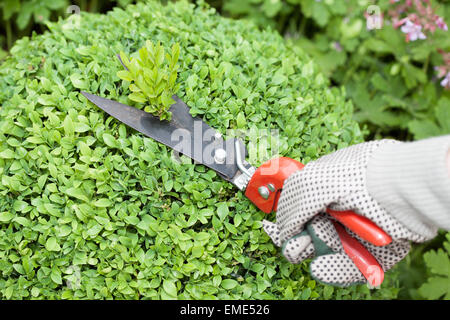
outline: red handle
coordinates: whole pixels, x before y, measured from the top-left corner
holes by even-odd
[[[378,262],[368,250],[357,240],[349,235],[346,231],[340,224],[335,221],[333,221],[336,230],[340,238],[340,240],[346,253],[361,272],[367,280],[370,285],[374,287],[380,286],[384,279],[384,272]]]
[[[363,216],[357,214],[352,211],[337,211],[327,208],[326,212],[332,216],[338,221],[354,232],[360,237],[365,240],[377,246],[383,246],[387,245],[392,242],[392,238],[387,234],[373,222],[369,219]]]

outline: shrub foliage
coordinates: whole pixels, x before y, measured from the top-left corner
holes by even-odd
[[[362,140],[360,129],[351,118],[352,106],[338,89],[329,89],[327,81],[299,48],[291,49],[275,31],[257,31],[253,24],[222,18],[205,5],[194,6],[183,1],[164,6],[154,1],[110,12],[106,15],[82,13],[79,28],[67,27],[66,20],[48,24],[50,32],[17,41],[9,56],[0,67],[0,273],[0,297],[8,299],[50,298],[77,299],[125,298],[130,299],[208,298],[237,299],[393,298],[398,290],[388,277],[382,289],[371,292],[366,286],[338,289],[318,284],[308,276],[307,264],[293,265],[285,260],[260,227],[264,216],[243,195],[212,171],[187,159],[177,162],[168,148],[136,132],[103,113],[78,92],[84,90],[130,104],[128,85],[117,77],[117,72],[123,69],[115,55],[121,51],[130,54],[144,45],[146,40],[160,41],[167,51],[177,41],[180,45],[178,94],[191,108],[191,114],[199,116],[223,133],[230,128],[275,128],[279,130],[280,153],[305,162]]]

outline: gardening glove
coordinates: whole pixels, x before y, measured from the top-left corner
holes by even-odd
[[[326,208],[339,211],[351,210],[360,215],[367,217],[391,236],[393,242],[383,247],[378,247],[363,240],[346,227],[345,230],[352,236],[361,242],[376,259],[384,271],[388,270],[404,257],[410,251],[410,241],[421,242],[428,240],[430,236],[413,232],[398,221],[383,208],[370,195],[366,187],[366,170],[369,159],[376,149],[382,145],[400,143],[394,140],[382,140],[363,143],[345,148],[311,162],[306,165],[303,169],[292,174],[285,182],[278,203],[275,223],[263,220],[263,228],[277,246],[282,247],[282,254],[292,263],[299,263],[308,258],[313,258],[310,264],[310,272],[313,278],[323,283],[339,286],[348,286],[354,284],[367,282],[365,278],[345,252],[331,218],[325,212]]]

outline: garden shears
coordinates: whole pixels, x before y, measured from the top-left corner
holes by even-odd
[[[244,192],[246,197],[265,213],[270,213],[276,211],[279,197],[285,180],[293,173],[301,169],[305,166],[298,161],[285,157],[280,157],[269,160],[257,168],[249,164],[245,159],[247,151],[241,140],[236,138],[223,139],[222,135],[207,124],[201,118],[191,116],[188,106],[174,94],[173,98],[176,102],[168,109],[172,114],[171,121],[161,121],[158,117],[137,108],[82,91],[81,93],[91,102],[111,116],[141,133],[214,170],[224,179],[232,183],[240,190]],[[371,285],[378,286],[383,280],[383,270],[371,253],[358,241],[349,235],[341,225],[345,226],[363,239],[377,246],[383,246],[389,244],[392,240],[389,235],[370,220],[351,211],[336,211],[327,209],[327,213],[340,223],[334,222],[344,249],[347,254],[366,278],[372,281]],[[374,270],[381,273],[381,277],[370,277]]]

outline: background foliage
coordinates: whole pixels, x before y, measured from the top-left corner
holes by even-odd
[[[437,80],[434,68],[442,64],[442,57],[437,50],[450,51],[450,37],[448,32],[439,29],[424,40],[406,43],[404,34],[390,24],[388,12],[393,6],[389,0],[376,1],[358,0],[339,1],[335,0],[314,1],[302,0],[226,0],[212,2],[223,14],[237,18],[249,18],[261,27],[269,25],[285,35],[288,40],[303,48],[317,63],[334,84],[345,86],[348,95],[355,105],[355,117],[360,123],[367,124],[370,131],[369,138],[390,136],[401,139],[417,139],[440,134],[450,133],[450,91],[442,89]],[[385,18],[381,29],[370,30],[366,28],[365,14],[369,6],[374,4],[378,5]],[[450,6],[448,1],[432,1],[433,6],[438,14],[448,22],[450,18]]]
[[[377,3],[385,13],[389,6],[388,1],[349,0],[345,1],[331,0],[315,1],[298,0],[208,0],[222,15],[240,19],[248,19],[262,29],[269,27],[279,32],[285,38],[285,43],[275,42],[283,48],[289,46],[302,62],[307,61],[306,52],[314,61],[313,73],[318,75],[317,68],[330,79],[330,83],[319,77],[321,86],[329,84],[345,88],[340,92],[333,89],[333,95],[350,97],[355,109],[355,119],[370,132],[365,139],[391,137],[403,140],[417,139],[440,134],[450,133],[450,112],[449,93],[440,86],[434,68],[444,63],[436,49],[440,48],[448,51],[450,38],[447,33],[440,30],[425,40],[406,43],[401,31],[392,27],[386,14],[382,30],[367,30],[364,14],[370,4]],[[4,51],[0,51],[0,59],[5,58],[14,41],[33,32],[41,33],[47,29],[45,21],[68,16],[67,9],[70,4],[77,4],[83,12],[106,12],[115,6],[124,7],[132,0],[104,1],[56,0],[48,1],[26,0],[7,0],[0,3],[1,14],[4,22],[0,27],[0,38]],[[433,269],[433,252],[444,262],[445,251],[441,252],[446,235],[443,233],[432,242],[416,246],[409,256],[389,274],[386,289],[375,293],[375,297],[393,298],[397,296],[401,298],[438,298],[443,296],[435,278],[442,275],[439,270]],[[315,297],[326,298],[367,298],[372,296],[362,287],[336,291],[329,287],[316,286],[308,278],[307,274],[294,268],[292,275],[300,275],[301,284],[285,282],[286,278],[279,280],[266,280],[277,285],[287,284],[283,295],[280,288],[273,291],[287,298]],[[14,252],[8,266],[10,272],[4,278],[2,290],[5,297],[11,297],[14,285],[24,281],[19,275],[21,256]],[[67,53],[64,60],[70,60],[81,68],[97,69],[103,64],[86,64],[88,59],[96,60],[87,48],[78,48],[84,60],[78,60]],[[239,114],[239,126],[245,127],[258,120],[255,114],[248,118],[249,106],[239,104],[229,108],[244,111]],[[449,1],[432,1],[435,11],[449,22]],[[86,79],[76,73],[70,77],[70,83],[62,83],[66,91],[86,84]],[[196,97],[190,103],[195,102],[194,112],[211,119],[209,113],[203,113],[209,101]],[[308,154],[316,156],[329,152],[333,147],[324,147],[305,140],[308,145],[312,145]],[[117,146],[112,137],[115,132],[109,132],[94,142],[94,146],[101,142],[103,138],[107,148]],[[46,65],[36,57],[30,61],[33,70],[24,71],[26,75],[35,77],[34,73],[40,71],[39,64]],[[105,82],[98,84],[100,90],[111,90],[110,84],[119,81],[107,72]],[[249,93],[240,86],[231,87],[231,96],[244,97]],[[227,203],[227,210],[233,215],[242,203],[231,200]],[[60,294],[62,281],[71,276],[62,272],[61,284],[57,286],[44,294]],[[154,187],[164,182],[164,188],[169,188],[172,180],[167,177],[159,177]],[[30,45],[26,37],[11,53],[15,54]],[[184,78],[191,85],[204,86],[205,79]],[[61,31],[61,24],[53,27],[52,32],[67,38],[66,31]],[[88,17],[89,24],[83,27],[83,32],[89,32],[85,28],[103,27],[95,24]],[[293,123],[288,130],[290,144],[296,132]],[[93,295],[91,283],[80,297]],[[190,190],[198,196],[205,190],[201,181],[199,189]],[[39,43],[47,45],[54,35],[45,40],[33,41],[35,47]],[[13,230],[14,223],[6,219],[7,230]],[[196,90],[196,94],[208,96],[204,88]],[[0,93],[1,101],[6,101],[10,93]],[[292,150],[288,154],[301,158],[305,156]],[[137,49],[137,44],[133,47],[129,38],[125,47]],[[101,52],[101,60],[106,60],[109,53]],[[33,293],[40,298],[43,294],[37,288]],[[258,215],[253,211],[248,214],[258,221]],[[65,270],[69,273],[80,270],[72,267]],[[208,213],[203,219],[212,219],[213,213]],[[173,283],[169,282],[167,289],[171,292]],[[230,83],[222,85],[230,91]],[[11,281],[12,274],[20,280]],[[175,32],[165,27],[165,33]],[[203,10],[197,10],[195,14],[203,14]],[[255,36],[259,42],[262,33]],[[197,72],[206,72],[197,66]],[[424,265],[424,252],[428,258]],[[305,122],[301,125],[317,125]],[[49,266],[42,268],[48,273]],[[426,281],[429,286],[422,289]],[[53,247],[53,239],[48,246]],[[24,262],[29,270],[29,262]],[[72,103],[77,100],[71,96]],[[32,101],[33,109],[37,103]],[[259,273],[261,282],[264,277]],[[194,47],[186,50],[198,50]],[[243,212],[249,209],[239,208]],[[361,135],[354,132],[355,137]],[[269,265],[274,262],[269,259]],[[60,134],[68,133],[63,130]]]
[[[4,22],[0,26],[0,46],[4,48],[0,53],[0,58],[6,54],[6,50],[11,48],[15,40],[25,36],[29,35],[33,32],[42,32],[46,29],[45,22],[49,20],[56,20],[59,16],[66,17],[76,12],[76,9],[70,6],[78,6],[81,11],[94,12],[104,12],[111,9],[115,6],[123,6],[136,1],[130,0],[40,0],[2,0],[0,3],[0,16]]]

